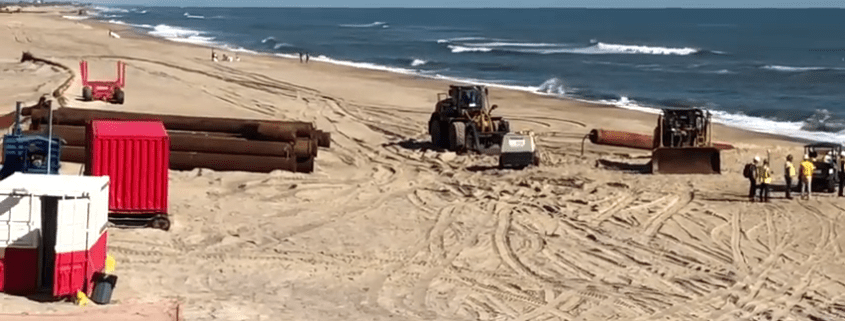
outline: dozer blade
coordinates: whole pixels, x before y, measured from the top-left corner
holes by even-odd
[[[652,172],[655,174],[720,174],[720,153],[719,149],[711,147],[687,147],[683,148],[658,148],[653,151],[652,158]]]

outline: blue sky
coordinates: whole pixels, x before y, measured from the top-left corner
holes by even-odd
[[[350,7],[584,7],[607,8],[655,8],[676,7],[699,8],[770,8],[845,7],[845,0],[772,1],[756,0],[677,0],[673,1],[665,0],[221,0],[213,1],[191,0],[93,0],[94,3],[109,5],[189,6],[198,7]]]

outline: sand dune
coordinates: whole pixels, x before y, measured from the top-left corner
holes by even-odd
[[[542,167],[519,171],[493,169],[496,158],[438,153],[427,149],[426,122],[437,96],[449,83],[319,63],[303,65],[297,61],[244,54],[237,63],[211,63],[209,49],[148,39],[110,26],[124,38],[110,38],[102,25],[89,26],[54,15],[14,14],[0,17],[0,92],[18,93],[13,98],[0,94],[0,105],[11,110],[14,100],[34,100],[59,86],[68,75],[52,67],[15,63],[23,50],[63,64],[78,73],[78,60],[89,60],[93,78],[111,79],[118,59],[127,63],[126,105],[78,102],[82,90],[77,77],[65,94],[68,106],[194,115],[307,120],[332,133],[332,148],[320,151],[314,174],[217,172],[211,171],[171,172],[171,211],[174,221],[171,232],[143,229],[111,229],[110,248],[120,276],[114,299],[117,305],[134,300],[179,299],[185,320],[679,320],[835,320],[845,318],[842,244],[838,231],[845,202],[827,195],[808,201],[775,200],[767,205],[746,202],[747,183],[740,173],[744,162],[771,149],[777,178],[781,176],[782,156],[802,153],[799,144],[778,138],[717,126],[714,140],[736,142],[737,149],[723,152],[723,176],[676,176],[646,175],[595,166],[599,158],[644,165],[643,152],[589,145],[585,156],[580,156],[581,138],[593,128],[603,127],[650,133],[656,116],[612,108],[536,96],[528,93],[491,89],[492,98],[516,130],[534,129],[544,150]],[[68,303],[42,303],[0,294],[0,313],[44,313],[79,310]]]

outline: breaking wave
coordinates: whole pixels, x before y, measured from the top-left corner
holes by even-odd
[[[797,72],[820,71],[826,71],[833,70],[840,71],[845,70],[845,68],[829,67],[795,67],[791,66],[771,65],[767,65],[760,68],[764,69],[783,72]]]
[[[419,59],[414,59],[411,63],[410,65],[413,66],[419,66],[424,65],[428,62],[427,61]]]
[[[172,41],[204,45],[213,45],[214,43],[215,37],[203,36],[204,32],[185,28],[169,26],[164,24],[153,26],[153,30],[149,32],[149,34],[167,39]]]
[[[436,42],[446,45],[453,53],[474,52],[493,52],[491,51],[530,54],[634,54],[657,55],[690,55],[702,52],[724,54],[724,52],[714,51],[703,51],[699,49],[686,47],[682,48],[676,48],[653,46],[614,44],[605,43],[592,40],[588,46],[575,44],[520,42],[493,40],[481,37],[466,37],[462,38],[441,39]]]
[[[205,17],[200,15],[191,15],[187,12],[186,11],[183,15],[188,18],[195,19],[205,19]]]
[[[378,21],[367,24],[342,24],[338,25],[341,27],[350,28],[368,28],[381,26],[386,27],[388,23],[384,22],[383,22]]]

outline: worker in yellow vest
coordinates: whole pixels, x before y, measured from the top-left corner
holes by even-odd
[[[770,168],[768,159],[765,159],[762,166],[758,167],[758,183],[760,191],[759,197],[761,202],[769,202],[770,185],[772,181],[772,172]]]
[[[792,189],[792,182],[796,175],[796,171],[793,162],[793,155],[787,155],[786,160],[784,167],[785,187],[785,191],[786,199],[792,199],[791,193]]]
[[[800,179],[801,187],[801,197],[805,199],[809,199],[812,194],[812,176],[815,170],[815,166],[808,155],[804,154],[804,159],[800,165],[800,172],[801,174]]]

